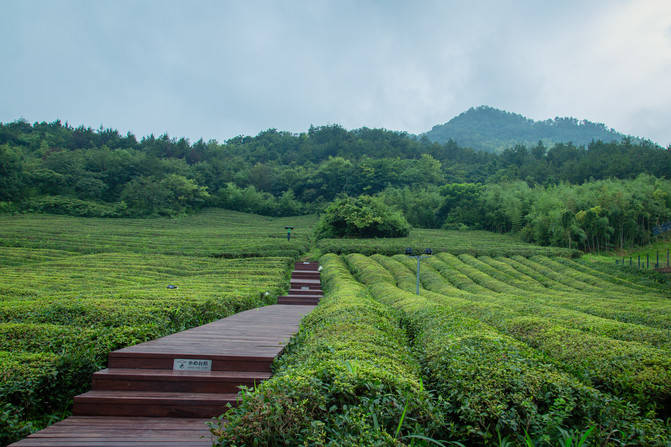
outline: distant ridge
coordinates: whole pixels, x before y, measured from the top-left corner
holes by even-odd
[[[462,113],[444,124],[437,125],[422,135],[435,142],[445,143],[451,140],[455,141],[458,145],[489,152],[500,152],[517,144],[535,145],[541,140],[547,147],[561,142],[566,143],[570,142],[580,146],[589,144],[592,140],[601,140],[606,142],[619,141],[627,136],[607,127],[603,124],[567,117],[550,119],[543,121],[535,121],[522,115],[505,111],[487,106],[479,106]],[[634,141],[640,139],[631,137]]]

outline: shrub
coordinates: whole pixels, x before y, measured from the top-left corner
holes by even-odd
[[[322,216],[317,229],[317,238],[348,237],[364,238],[379,237],[404,237],[409,235],[410,227],[406,220],[400,212],[388,208],[381,200],[366,196],[355,198],[348,197],[339,199],[328,206]]]
[[[449,431],[447,435],[472,445],[495,444],[498,435],[512,437],[521,446],[526,432],[541,445],[553,445],[560,439],[562,430],[581,431],[593,426],[592,438],[597,438],[597,444],[665,445],[669,436],[658,422],[640,415],[639,409],[634,405],[585,385],[552,365],[541,355],[523,343],[501,333],[481,321],[463,316],[461,312],[448,304],[401,290],[394,286],[392,275],[371,259],[356,254],[347,256],[347,262],[358,278],[366,284],[375,298],[401,311],[413,336],[415,351],[425,365],[426,383],[447,400],[445,427]]]

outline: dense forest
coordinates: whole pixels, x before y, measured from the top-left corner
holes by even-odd
[[[583,146],[595,141],[622,141],[626,136],[607,127],[603,124],[567,117],[550,119],[543,121],[535,121],[518,114],[512,113],[486,106],[481,106],[476,108],[472,108],[443,124],[434,126],[430,131],[424,134],[429,140],[444,144],[452,139],[460,145],[490,152],[499,152],[516,144],[533,145],[540,141],[549,146],[559,143],[572,142],[577,145]]]
[[[270,129],[254,137],[239,136],[225,142],[178,139],[166,135],[137,138],[131,133],[124,135],[113,129],[74,128],[59,121],[35,123],[17,121],[0,125],[0,212],[34,211],[105,217],[175,215],[206,207],[219,207],[268,215],[292,215],[319,212],[338,196],[372,195],[403,212],[411,225],[422,227],[480,228],[502,232],[517,232],[530,241],[593,250],[626,246],[648,242],[653,227],[671,219],[671,151],[648,142],[625,138],[621,141],[595,141],[583,147],[563,142],[548,148],[542,141],[529,146],[515,145],[498,154],[465,148],[452,141],[442,144],[401,132],[364,128],[349,131],[337,125],[312,127],[305,133],[296,134]]]

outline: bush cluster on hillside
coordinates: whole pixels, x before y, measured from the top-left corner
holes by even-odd
[[[364,195],[356,198],[349,197],[338,199],[328,206],[322,215],[316,231],[318,238],[350,237],[363,238],[373,238],[384,237],[391,238],[408,236],[410,227],[404,216],[399,212],[384,205],[383,201]]]

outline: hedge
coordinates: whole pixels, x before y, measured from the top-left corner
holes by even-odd
[[[371,298],[366,289],[352,278],[342,260],[334,255],[324,255],[320,261],[324,268],[322,275],[325,294],[318,307],[303,320],[300,329],[274,367],[275,375],[254,389],[243,392],[239,406],[222,415],[222,422],[211,426],[219,445],[277,446],[284,445],[400,445],[412,439],[407,436],[434,436],[443,418],[442,411],[422,385],[420,365],[410,352],[405,334],[394,311]]]
[[[590,438],[600,443],[626,442],[649,445],[664,445],[669,436],[659,422],[643,417],[635,405],[585,385],[570,375],[563,372],[538,353],[524,344],[475,319],[465,317],[444,303],[437,303],[397,288],[389,280],[390,274],[372,260],[359,255],[349,255],[346,259],[356,276],[367,285],[375,298],[402,311],[412,331],[416,351],[425,365],[426,383],[448,401],[445,426],[449,428],[453,436],[469,444],[493,444],[499,435],[512,437],[516,443],[522,443],[525,432],[541,444],[548,444],[560,438],[560,428],[579,432],[595,426]]]

